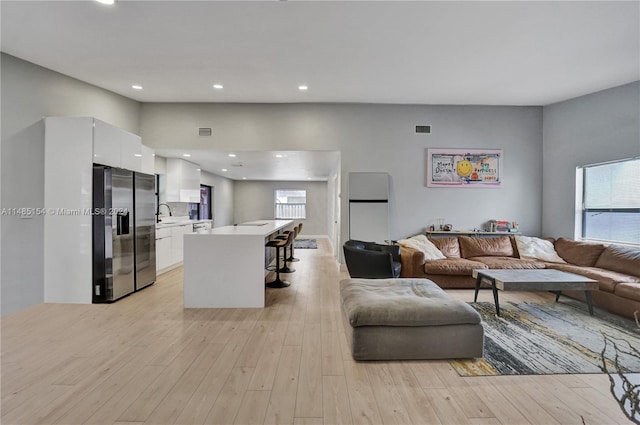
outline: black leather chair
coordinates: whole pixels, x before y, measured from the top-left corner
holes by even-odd
[[[367,242],[355,240],[349,240],[344,243],[343,248],[346,263],[349,274],[353,278],[399,278],[401,269],[400,256],[400,247],[396,245],[384,245],[371,242]]]

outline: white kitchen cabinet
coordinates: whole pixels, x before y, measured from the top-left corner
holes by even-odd
[[[141,141],[140,137],[123,131],[120,142],[121,148],[121,163],[120,168],[131,170],[137,172],[142,172],[142,164]]]
[[[177,202],[200,203],[200,169],[198,165],[181,159],[173,158],[167,158],[166,173],[166,202]]]
[[[95,120],[94,124],[93,145],[93,162],[114,167],[120,167],[121,161],[121,148],[118,136],[119,133],[117,128],[100,121]]]
[[[157,271],[165,269],[172,265],[171,248],[171,242],[172,238],[170,235],[156,239],[156,269]]]
[[[92,216],[87,212],[93,209],[93,163],[116,167],[123,167],[135,171],[140,171],[141,158],[134,154],[140,154],[141,140],[138,136],[91,117],[48,117],[43,120],[44,126],[44,144],[44,202],[41,210],[45,212],[43,237],[44,241],[43,263],[44,301],[59,303],[81,303],[88,304],[92,302]],[[123,152],[131,156],[130,161],[123,160]]]
[[[190,222],[189,224],[175,226],[171,227],[171,265],[183,262],[184,235],[188,233],[192,233],[193,226]]]
[[[171,264],[175,264],[183,261],[183,226],[175,226],[171,228]]]
[[[122,168],[134,171],[142,172],[142,150],[141,137],[96,119],[94,119],[93,138],[93,162],[99,164]]]
[[[82,212],[91,210],[92,206],[93,167],[92,160],[93,118],[84,117],[46,117],[44,121],[44,174],[43,178],[44,192],[44,229],[41,234],[44,239],[43,258],[44,301],[55,303],[73,303],[90,304],[92,300],[92,216]]]
[[[189,222],[182,224],[175,224],[162,227],[156,229],[156,260],[157,271],[164,271],[182,263],[183,261],[184,235],[193,233],[193,222]]]
[[[141,172],[152,175],[155,173],[155,165],[154,150],[147,146],[141,144]]]

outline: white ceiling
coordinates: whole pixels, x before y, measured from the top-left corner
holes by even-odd
[[[336,102],[513,105],[545,105],[640,79],[640,7],[637,1],[492,2],[306,1],[118,1],[111,7],[91,1],[1,1],[1,45],[4,52],[143,102]],[[144,85],[144,90],[138,92],[131,89],[133,83]],[[214,82],[225,85],[222,91],[211,88]],[[305,93],[296,88],[302,83],[310,87]]]
[[[508,1],[486,2],[376,1],[118,1],[111,7],[91,1],[1,1],[1,51],[142,102],[320,102],[497,105],[546,105],[640,79],[640,1],[534,1],[530,2]],[[306,92],[297,90],[300,83],[310,86]],[[134,91],[131,84],[141,84],[145,89]],[[214,90],[214,83],[224,84],[224,90]],[[210,159],[219,168],[219,160]]]

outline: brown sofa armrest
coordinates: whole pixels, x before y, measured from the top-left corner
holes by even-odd
[[[403,246],[401,247],[400,258],[402,267],[401,270],[401,277],[413,277],[422,276],[424,273],[423,269],[424,267],[425,257],[423,252],[407,247]]]

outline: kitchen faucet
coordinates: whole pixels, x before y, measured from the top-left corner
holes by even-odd
[[[165,203],[162,203],[158,204],[156,215],[157,219],[157,222],[161,222],[161,220],[159,216],[160,214],[160,206],[164,205],[165,206],[168,208],[169,212],[169,216],[173,216],[172,215],[171,207],[167,204]]]

